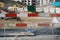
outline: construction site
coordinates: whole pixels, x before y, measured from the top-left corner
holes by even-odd
[[[60,40],[60,0],[0,0],[0,40]]]

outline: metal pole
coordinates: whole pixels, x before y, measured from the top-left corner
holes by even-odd
[[[4,36],[5,40],[7,40],[6,35],[6,29],[4,25]]]
[[[54,35],[54,23],[52,23],[52,35]]]

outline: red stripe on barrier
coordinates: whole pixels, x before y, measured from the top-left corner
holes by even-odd
[[[35,14],[28,14],[28,17],[38,17],[40,15],[33,13]]]
[[[15,14],[6,14],[6,17],[17,17],[17,14],[13,13]]]
[[[18,23],[17,22],[16,27],[27,27],[27,24],[23,23]]]
[[[0,24],[0,27],[4,27],[4,25],[2,24]]]
[[[49,26],[49,24],[47,23],[39,23],[38,26]]]
[[[60,17],[60,14],[51,14],[48,16],[53,17]]]

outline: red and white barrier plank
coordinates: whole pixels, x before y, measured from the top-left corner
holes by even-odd
[[[23,14],[0,14],[0,17],[41,17],[41,14],[25,14],[21,13]],[[48,14],[49,16],[47,17],[60,17],[60,14]]]
[[[43,26],[47,27],[45,26],[49,27],[51,25],[48,23],[18,23],[14,24],[0,24],[0,28],[5,27],[20,27],[18,28],[23,27],[42,27],[40,26],[45,27]]]

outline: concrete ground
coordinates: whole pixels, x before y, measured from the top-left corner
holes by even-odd
[[[27,37],[0,37],[0,40],[60,40],[60,36],[54,35],[56,36],[52,35],[44,35],[46,36],[40,35],[42,36],[30,37],[25,36]]]

